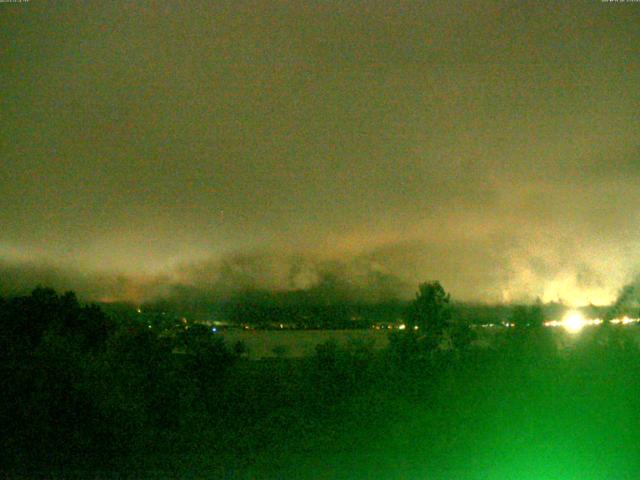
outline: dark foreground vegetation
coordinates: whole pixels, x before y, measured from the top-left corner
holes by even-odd
[[[0,407],[2,475],[11,478],[128,478],[491,479],[636,479],[640,466],[640,356],[634,340],[636,327],[602,326],[566,338],[566,348],[557,348],[559,334],[532,322],[530,328],[519,327],[498,335],[490,348],[473,348],[471,330],[454,322],[447,307],[448,297],[437,283],[423,287],[407,314],[407,331],[395,333],[386,351],[375,351],[367,343],[353,343],[344,348],[332,343],[321,344],[312,358],[247,361],[240,345],[232,346],[203,330],[175,338],[160,338],[144,324],[114,322],[98,308],[80,305],[72,293],[61,295],[39,287],[30,296],[0,300],[2,395]]]

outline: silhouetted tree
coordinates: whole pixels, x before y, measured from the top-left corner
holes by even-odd
[[[406,324],[409,332],[414,332],[417,328],[420,336],[426,344],[429,349],[435,348],[439,344],[442,334],[447,327],[451,319],[450,300],[450,296],[438,281],[421,283],[415,298],[408,308],[406,316]]]
[[[106,315],[95,305],[84,306],[79,303],[74,292],[67,292],[60,296],[51,288],[38,287],[28,296],[12,298],[5,301],[0,316],[0,334],[4,355],[14,355],[21,356],[33,354],[46,336],[55,336],[65,338],[82,350],[99,348],[103,346],[114,325]]]
[[[94,443],[96,427],[100,422],[96,397],[89,386],[88,365],[103,351],[112,328],[111,322],[97,306],[82,306],[72,291],[59,295],[51,288],[37,287],[30,295],[5,299],[0,307],[0,367],[3,372],[4,401],[0,402],[0,428],[10,441],[29,448],[37,456],[38,452],[54,450],[61,459],[75,448]]]

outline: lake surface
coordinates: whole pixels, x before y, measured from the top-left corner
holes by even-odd
[[[314,354],[317,345],[330,341],[335,341],[338,345],[345,346],[351,343],[360,343],[371,344],[374,349],[384,349],[388,344],[388,331],[369,329],[371,330],[231,330],[221,333],[227,342],[232,344],[238,341],[244,342],[248,350],[248,358],[255,359],[277,356],[292,357],[302,357]]]

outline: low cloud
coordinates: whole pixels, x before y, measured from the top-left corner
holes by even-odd
[[[323,303],[348,301],[372,303],[397,299],[408,298],[411,292],[410,284],[392,272],[378,261],[366,256],[352,258],[348,260],[321,259],[300,255],[287,255],[270,252],[236,253],[219,259],[191,263],[180,266],[168,274],[140,276],[101,272],[87,273],[42,262],[0,262],[0,292],[4,295],[19,295],[27,293],[38,285],[49,286],[61,291],[73,290],[82,298],[88,301],[128,301],[138,303],[162,300],[172,302],[214,301],[229,299],[239,294],[253,291],[276,292],[307,292],[309,297]]]
[[[517,234],[498,225],[484,227],[482,234],[465,235],[466,229],[445,231],[448,243],[430,239],[393,241],[370,245],[361,251],[331,251],[324,255],[308,253],[289,253],[273,249],[240,251],[219,257],[181,263],[160,273],[129,274],[120,272],[86,271],[44,261],[0,260],[0,293],[4,295],[25,294],[38,285],[50,286],[59,290],[73,290],[86,301],[127,301],[135,303],[162,301],[183,305],[236,299],[250,292],[280,293],[300,293],[304,299],[322,304],[341,302],[360,302],[371,303],[412,298],[419,282],[439,280],[455,300],[497,302],[563,301],[571,305],[612,304],[619,293],[619,288],[633,278],[633,253],[622,243],[603,241],[586,244],[579,235],[561,231],[552,237],[543,230],[524,228]],[[360,235],[355,235],[350,241],[356,245]],[[471,221],[467,221],[468,228],[478,230]]]

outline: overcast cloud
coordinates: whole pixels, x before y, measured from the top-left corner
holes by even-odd
[[[75,288],[93,297],[137,299],[170,293],[172,285],[185,284],[218,293],[250,284],[275,289],[310,288],[332,264],[354,285],[367,286],[373,271],[394,279],[393,294],[409,296],[418,281],[438,278],[457,299],[494,301],[536,298],[583,303],[607,303],[640,269],[640,173],[640,4],[591,1],[547,2],[382,2],[232,2],[36,2],[0,5],[2,128],[0,132],[0,257],[5,291],[39,281]]]

